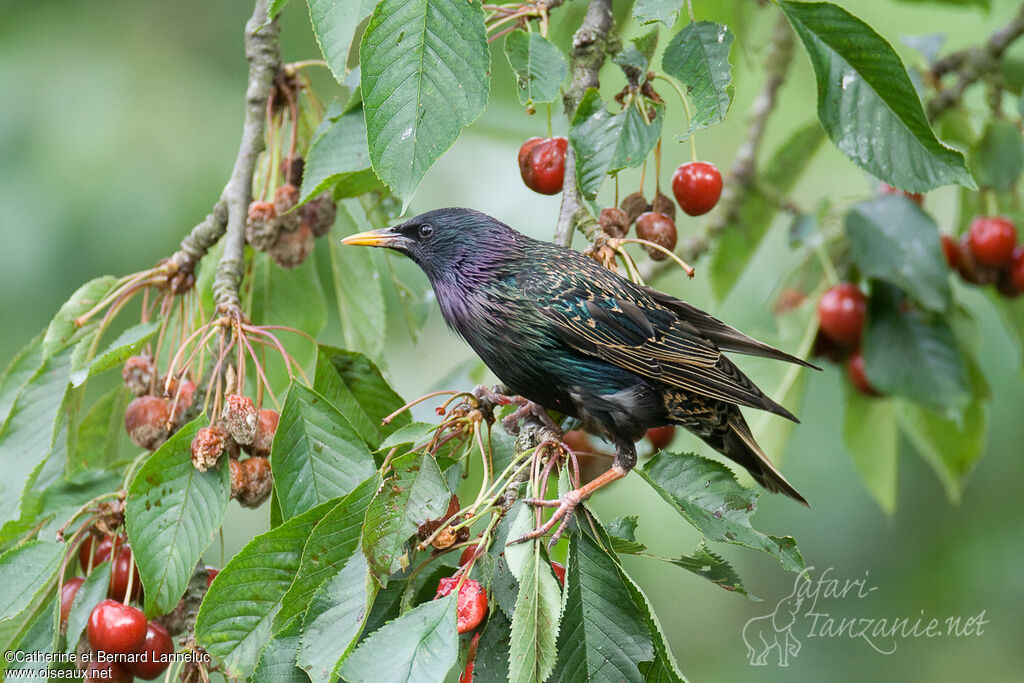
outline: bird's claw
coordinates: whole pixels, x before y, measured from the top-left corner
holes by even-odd
[[[526,534],[508,543],[509,544],[517,544],[540,537],[548,533],[558,524],[548,546],[549,552],[560,538],[574,514],[577,507],[586,497],[577,490],[572,490],[556,500],[537,499],[531,498],[524,499],[524,503],[539,507],[555,507],[555,511],[549,520]]]
[[[535,418],[545,427],[560,435],[562,431],[542,406],[517,395],[511,400],[520,407],[501,421],[507,432],[513,435],[518,435],[520,428],[520,423],[530,418]]]

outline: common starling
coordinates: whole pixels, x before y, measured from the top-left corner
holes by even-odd
[[[789,411],[769,398],[721,352],[725,351],[767,357],[815,368],[807,362],[751,338],[688,303],[623,278],[575,250],[529,238],[486,214],[461,207],[429,211],[397,226],[348,236],[343,244],[387,247],[408,255],[428,276],[447,324],[460,334],[503,383],[517,394],[541,406],[582,420],[590,429],[607,437],[616,448],[612,467],[600,477],[554,501],[533,501],[558,508],[549,522],[523,538],[544,534],[560,519],[566,522],[576,505],[599,488],[626,475],[636,462],[635,443],[652,427],[679,424],[746,469],[764,487],[808,504],[767,458],[754,439],[739,406],[758,408],[797,421]]]

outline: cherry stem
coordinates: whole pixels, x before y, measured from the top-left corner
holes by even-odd
[[[452,390],[439,390],[424,395],[404,405],[386,417],[382,421],[382,425],[387,425],[397,416],[414,406],[424,401],[437,396],[444,395],[457,395],[464,392],[460,392]]]
[[[657,250],[665,254],[675,260],[691,279],[695,276],[695,269],[673,253],[673,252],[660,245],[650,241],[638,238],[615,238],[620,243],[634,243],[643,245]]]
[[[666,82],[671,86],[678,96],[684,108],[686,115],[688,129],[691,124],[692,117],[690,108],[686,97],[678,83],[672,78],[660,73],[656,73],[654,79]],[[695,144],[695,136],[690,134],[689,139],[691,150],[692,161],[696,162],[698,159]]]

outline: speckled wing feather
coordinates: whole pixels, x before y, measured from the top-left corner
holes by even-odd
[[[762,409],[796,420],[791,413],[767,397],[730,361],[722,355],[717,345],[693,324],[649,295],[646,291],[611,273],[580,255],[580,263],[566,264],[565,268],[529,272],[518,280],[524,295],[539,304],[542,315],[553,324],[562,341],[577,351],[594,356],[644,377],[687,391],[735,404]]]

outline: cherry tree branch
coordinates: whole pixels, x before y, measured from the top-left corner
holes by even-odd
[[[617,51],[619,43],[613,32],[612,0],[590,0],[585,16],[573,39],[570,68],[571,82],[563,98],[566,115],[571,120],[587,89],[599,86],[598,74],[609,52]],[[562,201],[554,241],[561,246],[570,246],[574,232],[578,227],[595,220],[584,206],[577,186],[575,168],[575,157],[571,144],[567,150],[565,163],[566,171],[563,184]]]
[[[245,226],[257,159],[264,148],[264,135],[266,108],[281,61],[278,41],[279,29],[276,20],[268,21],[267,0],[256,0],[254,10],[245,27],[245,50],[249,65],[245,115],[240,146],[231,175],[212,211],[182,240],[179,250],[169,260],[169,266],[176,272],[192,272],[199,261],[214,244],[225,237],[225,249],[217,268],[213,289],[216,303],[221,312],[233,312],[240,306],[238,290],[244,271]]]
[[[746,134],[734,158],[724,187],[717,214],[704,231],[683,238],[677,251],[685,261],[693,263],[710,248],[716,238],[726,227],[735,223],[747,195],[754,186],[757,158],[763,139],[768,119],[775,109],[778,91],[785,80],[792,60],[794,41],[793,32],[785,16],[780,16],[776,23],[764,58],[765,74],[764,86],[753,102],[749,111]],[[654,261],[648,258],[638,265],[642,277],[649,282],[674,263],[670,260]]]
[[[936,62],[927,74],[937,88],[941,88],[941,78],[955,72],[958,77],[955,83],[947,89],[942,89],[927,102],[928,118],[933,121],[959,102],[968,87],[986,75],[999,71],[1002,56],[1007,48],[1024,34],[1024,4],[1009,23],[992,33],[984,44],[964,49],[950,54]]]

